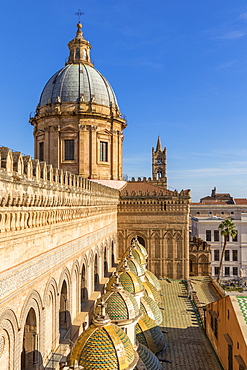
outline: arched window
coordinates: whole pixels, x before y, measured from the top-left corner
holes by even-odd
[[[23,347],[21,357],[21,370],[32,370],[37,369],[38,359],[38,340],[37,325],[37,321],[35,312],[33,308],[31,308],[28,313],[24,328],[23,345]]]
[[[83,305],[88,299],[88,293],[86,285],[86,271],[84,263],[82,267],[81,278],[81,312],[83,309]]]
[[[108,277],[108,267],[107,254],[107,250],[105,246],[104,253],[104,277]]]
[[[99,283],[98,265],[98,257],[96,253],[94,263],[94,290],[97,290]]]
[[[69,305],[68,298],[68,290],[66,281],[64,280],[62,285],[60,297],[59,319],[60,339],[62,339],[66,333],[67,329],[68,330],[70,323],[70,314],[68,309]]]

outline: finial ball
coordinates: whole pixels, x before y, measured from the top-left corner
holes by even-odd
[[[80,28],[82,28],[82,24],[79,22],[77,25],[78,30]]]

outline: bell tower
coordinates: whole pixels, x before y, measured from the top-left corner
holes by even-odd
[[[164,186],[165,188],[167,187],[166,166],[166,149],[165,147],[162,151],[162,146],[161,141],[159,135],[158,138],[156,147],[156,151],[153,146],[152,151],[152,181],[156,183],[158,185]]]

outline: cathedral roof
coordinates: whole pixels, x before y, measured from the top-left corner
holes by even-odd
[[[140,277],[144,276],[145,274],[144,268],[142,266],[135,258],[131,259],[128,258],[128,255],[127,257],[127,264],[130,270],[131,271],[135,274]],[[117,269],[117,270],[121,270],[125,262],[126,261],[122,261],[118,264]]]
[[[164,349],[166,345],[165,341],[164,336],[159,326],[157,326],[155,322],[145,314],[143,314],[143,317],[139,319],[139,320],[136,326],[136,337],[139,342],[144,345],[148,347],[152,352],[156,354]]]
[[[144,294],[144,288],[141,279],[131,271],[127,268],[128,270],[121,271],[117,272],[119,273],[119,279],[124,289],[129,292],[135,295],[136,294]],[[109,281],[106,287],[107,290],[111,290],[112,285],[113,285],[115,280],[114,275]]]
[[[161,286],[159,281],[158,279],[151,271],[147,270],[146,269],[145,274],[147,281],[148,281],[152,284],[153,284],[155,288],[159,291],[161,290]]]
[[[89,42],[84,39],[82,31],[82,25],[78,22],[76,37],[67,44],[70,50],[69,58],[64,68],[61,69],[52,76],[47,83],[44,88],[41,95],[39,105],[40,107],[50,103],[69,102],[81,102],[99,104],[104,106],[117,108],[118,106],[115,94],[110,84],[100,72],[94,68],[94,66],[90,58],[90,52],[91,46]]]
[[[69,362],[71,366],[77,363],[86,370],[100,369],[111,370],[109,369],[127,370],[135,369],[134,368],[138,360],[138,357],[127,335],[121,328],[114,324],[110,323],[109,317],[105,315],[105,313],[100,312],[94,319],[92,324],[86,331],[81,334],[73,348],[71,353],[69,356]]]
[[[157,325],[161,325],[161,324],[163,320],[160,308],[159,309],[158,305],[153,299],[146,295],[143,296],[145,297],[141,297],[141,305],[140,307],[141,311],[148,315],[151,319],[155,321]]]
[[[131,293],[125,290],[119,280],[119,276],[117,273],[114,277],[115,281],[112,285],[111,290],[106,292],[101,298],[106,304],[106,312],[111,320],[118,324],[121,324],[121,321],[135,320],[140,315],[140,311],[136,300]],[[95,312],[98,313],[99,309],[96,308]]]
[[[138,370],[151,370],[149,369],[156,370],[162,370],[163,367],[161,365],[157,357],[144,345],[140,343],[139,342],[137,352],[139,356],[139,360],[137,364],[135,369]]]
[[[143,284],[145,291],[145,295],[147,295],[159,304],[161,303],[161,297],[160,292],[156,289],[154,285],[148,281],[144,281]]]
[[[146,259],[142,252],[138,249],[134,248],[131,247],[131,252],[134,258],[140,265],[145,266],[146,266]],[[123,259],[128,256],[130,252],[129,251],[128,249],[123,255],[122,258]]]

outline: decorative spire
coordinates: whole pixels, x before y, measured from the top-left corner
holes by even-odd
[[[114,279],[115,279],[111,287],[111,291],[116,291],[123,290],[123,287],[119,279],[119,276],[117,271],[114,275]]]
[[[90,56],[91,45],[88,41],[84,39],[82,29],[82,25],[80,22],[77,24],[77,28],[76,37],[68,43],[68,47],[70,51],[70,53],[67,64],[86,64],[92,66],[94,65],[91,61]]]
[[[157,144],[156,148],[156,152],[161,151],[162,153],[162,147],[160,137],[158,136]]]
[[[106,304],[102,298],[100,302],[98,303],[96,308],[99,307],[99,313],[95,315],[95,316],[93,319],[93,323],[97,326],[103,326],[111,322],[111,321],[107,313],[106,312]]]

